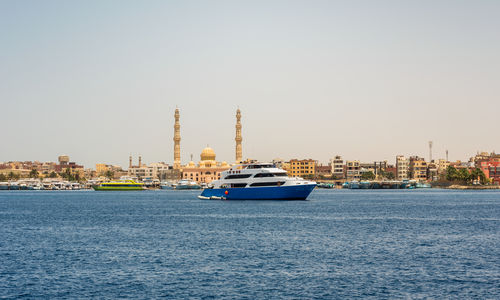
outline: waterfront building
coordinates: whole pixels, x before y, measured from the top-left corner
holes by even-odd
[[[83,165],[79,165],[74,162],[71,162],[69,156],[65,155],[62,155],[58,157],[59,164],[55,165],[53,170],[57,173],[66,173],[68,172],[74,175],[76,175],[80,178],[84,178],[85,174],[84,166]]]
[[[439,175],[446,174],[448,166],[450,165],[450,162],[444,159],[439,159],[435,161],[434,162],[434,163],[437,167],[437,172]]]
[[[377,174],[377,170],[375,164],[373,163],[359,163],[360,171],[360,175],[364,174],[362,173],[366,173],[370,172],[374,174],[375,175]]]
[[[215,180],[220,179],[220,174],[231,167],[225,162],[220,162],[222,163],[216,161],[216,155],[213,149],[209,147],[205,147],[200,155],[200,160],[197,166],[192,160],[187,165],[182,168],[182,179],[188,179],[194,181],[198,183],[210,183]]]
[[[498,185],[500,185],[500,162],[496,161],[497,162],[490,162],[487,166],[487,175],[486,177],[491,180],[491,183]]]
[[[404,156],[399,154],[396,158],[396,179],[401,180],[405,180],[409,179],[409,163],[408,159]]]
[[[128,171],[127,175],[130,177],[135,177],[139,179],[150,178],[154,179],[161,178],[161,174],[166,172],[167,171],[172,168],[167,164],[162,162],[156,163],[152,163],[148,165],[144,165],[143,166],[142,161],[140,166],[133,166],[128,169]]]
[[[330,164],[324,165],[320,164],[315,166],[315,176],[327,177],[331,178],[332,175],[331,166]]]
[[[376,161],[373,163],[373,167],[374,173],[375,174],[377,178],[381,176],[381,174],[387,170],[389,166],[387,161],[386,160],[384,161]]]
[[[477,155],[472,159],[475,167],[481,169],[487,178],[490,179],[493,184],[500,184],[500,156],[499,154],[483,152],[483,153]]]
[[[461,169],[465,169],[469,170],[472,166],[473,168],[473,163],[469,161],[470,162],[463,162],[460,160],[458,160],[454,162],[451,162],[448,164],[458,170]]]
[[[96,164],[96,172],[98,176],[105,176],[105,175],[108,171],[111,172],[115,173],[119,172],[123,172],[122,168],[120,166],[107,164],[99,163],[100,164]]]
[[[439,174],[438,169],[438,165],[433,161],[429,163],[428,162],[427,171],[427,178],[432,181],[435,181],[439,179],[438,176]]]
[[[386,174],[391,174],[392,178],[396,179],[397,177],[397,168],[393,165],[388,165],[385,169]]]
[[[0,174],[2,174],[5,176],[9,176],[11,173],[16,176],[21,177],[28,177],[31,171],[30,169],[12,168],[3,168],[5,169],[0,169]]]
[[[181,179],[182,179],[182,173],[180,169],[173,169],[173,167],[171,167],[167,170],[162,170],[158,172],[158,178],[162,181],[177,181]]]
[[[353,160],[355,161],[346,161],[346,174],[345,176],[348,181],[359,180],[360,180],[361,176],[361,172],[360,163],[358,160]]]
[[[291,159],[290,162],[290,168],[288,171],[288,175],[292,177],[314,176],[315,174],[316,161],[311,159],[301,159],[303,160],[295,159]]]
[[[331,159],[330,160],[330,164],[331,168],[332,176],[337,179],[343,179],[344,177],[344,171],[345,169],[344,162],[341,156],[338,155]]]
[[[45,162],[40,166],[40,170],[37,170],[40,172],[45,175],[50,173],[55,172],[55,166],[58,165],[54,162]]]
[[[97,164],[96,165],[96,173],[100,176],[104,176],[106,172],[108,172],[110,170],[106,164],[99,163]]]
[[[32,170],[36,170],[38,172],[38,176],[46,176],[53,172],[59,173],[64,172],[69,172],[74,175],[77,174],[81,178],[85,177],[84,167],[75,163],[69,161],[69,156],[63,155],[58,158],[59,163],[53,162],[26,161],[13,161],[1,164],[0,165],[0,174],[13,174],[20,177],[28,177],[32,171]],[[67,171],[65,170],[70,169]]]
[[[426,181],[427,179],[427,169],[428,165],[424,158],[423,158],[416,156],[412,156],[410,157],[409,166],[410,178],[419,181]]]
[[[94,178],[97,177],[97,172],[94,170],[90,168],[86,168],[88,169],[84,169],[84,177],[88,179]]]

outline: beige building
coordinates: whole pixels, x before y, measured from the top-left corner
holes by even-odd
[[[346,161],[346,179],[349,181],[356,180],[360,180],[361,176],[361,171],[360,162],[357,160],[353,160],[355,161]]]
[[[291,159],[289,163],[290,167],[287,171],[289,176],[294,177],[313,176],[315,175],[316,161],[311,159],[305,159],[301,160],[295,159]]]
[[[450,162],[445,160],[446,159],[438,159],[438,160],[434,162],[437,167],[437,170],[438,174],[445,174],[449,165],[450,165]]]
[[[410,156],[409,168],[410,178],[419,181],[423,181],[427,180],[427,171],[428,165],[426,161],[424,159],[417,156],[412,156],[411,158]]]
[[[100,163],[98,164],[96,164],[96,173],[100,175],[98,176],[102,176],[105,175],[106,172],[111,171],[109,165]]]
[[[127,173],[122,173],[124,172],[120,166],[114,165],[112,165],[100,163],[98,164],[96,164],[96,172],[97,176],[105,176],[108,171],[113,173],[115,179],[116,177],[117,179],[117,175],[127,175]]]

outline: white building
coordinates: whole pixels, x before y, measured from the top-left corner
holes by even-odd
[[[344,162],[341,156],[338,155],[331,159],[330,158],[330,163],[332,174],[335,178],[343,178],[344,176]]]
[[[396,158],[396,167],[397,179],[400,180],[404,180],[409,179],[409,161],[407,158],[402,155],[398,155]]]

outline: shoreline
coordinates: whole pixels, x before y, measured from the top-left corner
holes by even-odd
[[[451,185],[447,187],[438,187],[441,188],[445,189],[464,190],[496,190],[500,189],[500,186],[495,185],[489,186],[476,186],[458,185]]]

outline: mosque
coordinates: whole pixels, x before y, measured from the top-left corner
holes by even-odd
[[[181,173],[181,178],[192,180],[201,183],[209,183],[220,178],[220,174],[231,167],[226,161],[220,162],[216,161],[216,155],[214,150],[208,146],[204,149],[202,151],[200,155],[200,161],[196,165],[192,160],[186,165],[182,166],[180,160],[181,160],[180,155],[180,121],[179,123],[180,116],[179,109],[176,108],[174,116],[175,117],[174,132],[174,169],[178,169]],[[241,114],[241,110],[237,109],[236,116],[236,135],[235,140],[236,144],[235,157],[235,163],[242,163],[242,157]]]

